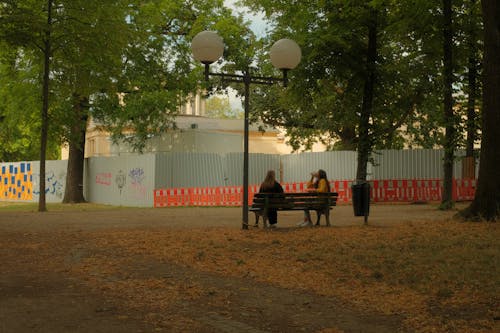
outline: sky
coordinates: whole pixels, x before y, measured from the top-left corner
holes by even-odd
[[[252,29],[255,34],[259,37],[264,35],[266,28],[266,24],[263,13],[250,13],[248,8],[235,5],[239,0],[224,0],[225,6],[232,8],[235,12],[239,13],[243,13],[245,18],[251,22],[250,28]],[[229,89],[228,94],[231,108],[236,109],[243,110],[241,97],[236,97],[236,93],[233,89]]]
[[[262,12],[258,13],[250,12],[248,8],[239,6],[236,4],[239,0],[224,0],[225,5],[231,8],[239,13],[243,13],[246,19],[250,21],[251,23],[250,27],[257,36],[264,36],[266,27],[266,22],[264,19],[264,15]]]

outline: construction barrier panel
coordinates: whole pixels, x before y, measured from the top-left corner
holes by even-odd
[[[475,191],[477,184],[477,179],[456,179],[453,184],[453,191],[454,195],[453,200],[458,201],[470,201],[474,199]]]
[[[338,197],[337,201],[339,204],[342,203],[350,203],[352,199],[352,193],[351,186],[354,182],[345,180],[339,181],[335,181],[331,182],[331,191],[336,192],[338,193]]]
[[[162,189],[154,189],[154,207],[197,206],[242,206],[243,200],[243,186],[225,186],[223,187],[205,187]],[[419,202],[440,201],[442,196],[442,179],[394,179],[390,180],[370,180],[370,202]],[[476,179],[453,179],[453,200],[458,201],[473,200],[476,186]],[[355,182],[347,180],[336,180],[330,182],[331,190],[339,194],[338,204],[350,204],[352,200],[352,193],[351,186]],[[281,184],[285,192],[304,192],[307,188],[307,182]],[[253,200],[254,194],[258,192],[260,185],[249,185],[249,206]]]
[[[167,190],[165,189],[155,189],[154,192],[154,207],[156,208],[163,207],[167,207],[167,196],[166,194]]]

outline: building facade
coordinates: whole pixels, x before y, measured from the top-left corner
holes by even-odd
[[[215,119],[206,116],[206,104],[202,94],[198,94],[181,107],[175,121],[177,129],[168,131],[160,136],[151,138],[146,144],[143,153],[172,152],[217,153],[243,152],[244,119]],[[102,130],[91,118],[87,126],[85,149],[85,157],[105,157],[138,154],[127,143],[113,143],[108,132]],[[266,126],[262,124],[252,124],[249,128],[249,153],[278,154],[290,154],[292,149],[286,142],[285,136],[281,130]],[[69,151],[67,146],[62,146],[61,160],[67,159]],[[314,146],[312,151],[325,151],[325,147],[320,144]]]

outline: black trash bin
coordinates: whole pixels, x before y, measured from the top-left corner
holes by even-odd
[[[356,216],[365,216],[365,223],[369,214],[370,200],[370,184],[366,182],[355,184],[351,185],[352,193],[352,199],[354,214]]]

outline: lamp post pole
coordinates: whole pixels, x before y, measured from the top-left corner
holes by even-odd
[[[244,147],[243,170],[243,192],[242,215],[242,229],[248,229],[248,220],[249,174],[249,116],[250,84],[264,84],[271,85],[280,81],[286,88],[287,84],[287,71],[296,67],[300,61],[301,55],[300,49],[296,43],[289,39],[281,39],[272,46],[271,51],[271,61],[273,65],[283,71],[283,78],[252,76],[248,67],[243,74],[214,73],[209,71],[209,65],[219,59],[222,55],[224,46],[221,38],[215,32],[209,31],[202,31],[193,38],[192,45],[192,49],[194,57],[205,65],[204,77],[207,82],[211,76],[220,76],[224,82],[235,82],[244,84]]]
[[[250,88],[251,78],[248,66],[245,72],[243,82],[244,80],[244,147],[243,170],[243,189],[242,222],[242,229],[248,229],[248,192],[249,183],[248,185],[249,171],[249,108]]]

